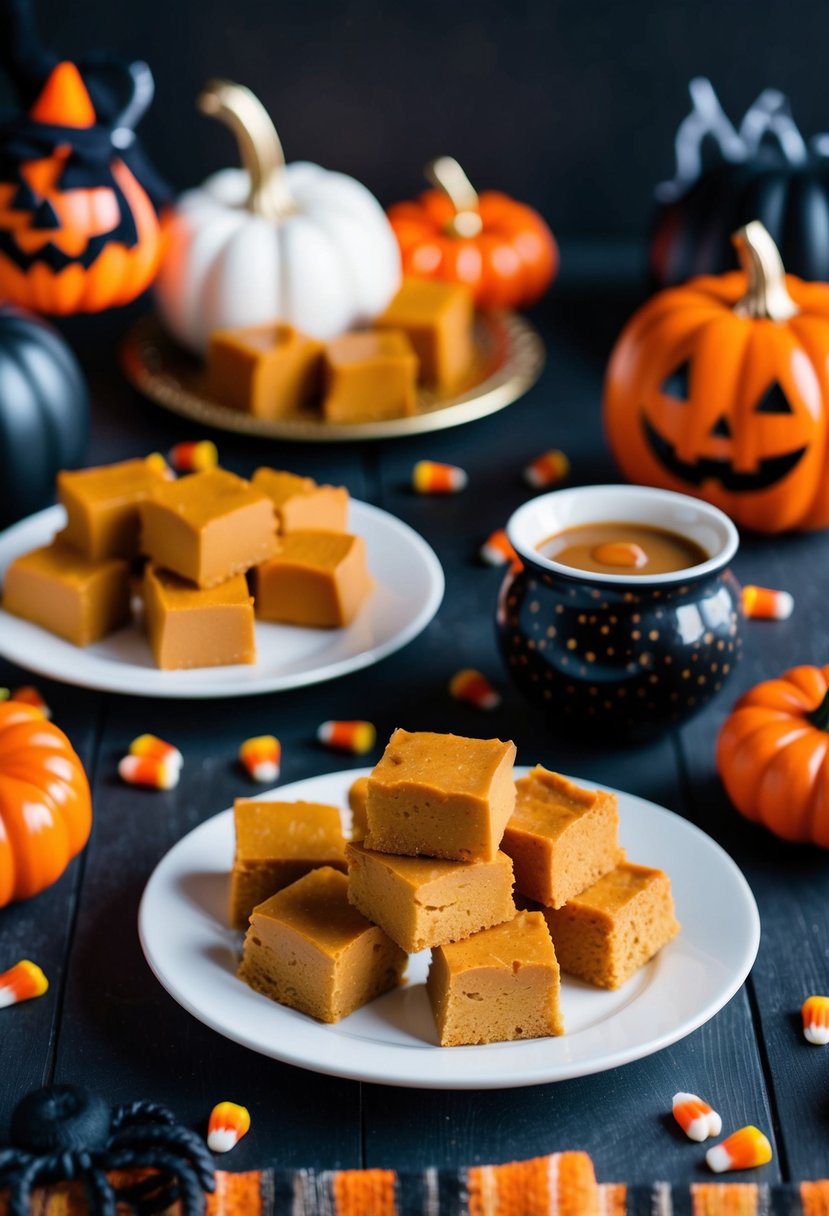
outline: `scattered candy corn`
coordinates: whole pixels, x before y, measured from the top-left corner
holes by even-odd
[[[458,700],[466,702],[480,709],[488,710],[495,709],[501,702],[501,696],[485,676],[479,671],[472,669],[463,669],[455,674],[450,681],[449,686],[450,695]]]
[[[751,619],[761,619],[781,621],[786,620],[791,616],[794,606],[793,596],[787,591],[770,589],[752,585],[747,585],[742,588],[742,604],[745,615]]]
[[[355,720],[351,721],[327,721],[320,725],[317,732],[317,737],[320,743],[333,749],[358,754],[365,754],[374,747],[376,740],[376,730],[373,724],[366,721]]]
[[[167,742],[152,734],[142,734],[134,739],[130,744],[128,750],[130,755],[148,758],[166,760],[181,767],[183,763],[183,756],[179,749]]]
[[[223,1153],[231,1150],[248,1131],[251,1123],[249,1111],[245,1107],[229,1101],[223,1101],[214,1106],[209,1119],[207,1141],[208,1148],[215,1153]]]
[[[826,1045],[829,1041],[829,997],[818,995],[812,995],[806,999],[802,1007],[803,1030],[804,1036],[808,1042],[817,1045]]]
[[[280,775],[281,745],[274,735],[263,735],[246,739],[241,745],[239,751],[239,760],[253,781],[264,783],[274,782]]]
[[[549,488],[567,477],[570,470],[570,462],[567,456],[559,450],[555,449],[539,455],[524,468],[523,473],[524,479],[532,488],[537,489]]]
[[[171,790],[178,785],[181,772],[181,764],[170,757],[127,755],[119,762],[118,772],[123,781],[128,784],[163,790]]]
[[[772,1150],[768,1139],[756,1126],[749,1125],[733,1133],[720,1144],[709,1149],[706,1155],[706,1160],[711,1170],[717,1173],[756,1167],[766,1164],[772,1159]]]
[[[12,690],[2,690],[6,693],[5,697],[0,698],[26,704],[35,709],[39,710],[44,718],[51,719],[52,711],[36,687],[32,686],[22,686]]]
[[[28,960],[22,960],[5,972],[0,975],[0,1009],[44,994],[48,988],[48,980],[39,966]]]
[[[166,458],[159,452],[152,452],[145,458],[145,462],[150,468],[155,469],[161,472],[169,479],[174,479],[174,474],[168,463]]]
[[[498,566],[510,563],[514,565],[520,565],[520,558],[510,542],[504,529],[499,529],[491,533],[481,548],[480,553],[481,560],[489,565]]]
[[[218,452],[215,444],[208,440],[179,443],[172,448],[168,455],[169,462],[178,473],[187,473],[203,471],[215,467],[218,463]]]
[[[416,492],[422,494],[448,494],[460,492],[465,489],[468,483],[468,475],[464,470],[456,466],[423,460],[415,464],[412,475],[412,484]]]
[[[720,1115],[711,1108],[709,1104],[696,1095],[680,1091],[672,1097],[672,1108],[674,1117],[682,1129],[691,1140],[701,1142],[711,1136],[719,1136],[722,1129],[722,1121]]]

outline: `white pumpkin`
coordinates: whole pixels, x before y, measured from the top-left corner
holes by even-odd
[[[286,165],[278,137],[265,109],[248,89],[225,81],[210,82],[199,98],[200,109],[225,121],[235,132],[246,169],[223,169],[180,197],[166,226],[166,251],[154,288],[163,321],[177,341],[197,354],[205,354],[211,330],[284,320],[307,334],[323,340],[367,323],[384,310],[402,281],[397,241],[380,204],[364,186],[346,175],[303,162]]]

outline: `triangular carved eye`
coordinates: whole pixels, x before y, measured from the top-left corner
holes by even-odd
[[[774,381],[755,407],[755,413],[766,414],[789,415],[795,413],[778,382]]]
[[[689,394],[689,381],[690,365],[688,359],[681,364],[661,383],[660,390],[664,395],[680,401],[687,401]]]

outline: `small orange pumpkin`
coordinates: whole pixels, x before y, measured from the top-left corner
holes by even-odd
[[[78,68],[67,60],[54,66],[25,121],[13,125],[0,149],[0,295],[7,301],[48,314],[93,312],[130,302],[153,280],[161,257],[161,231],[154,204],[112,141],[132,137],[127,125],[112,131],[99,122]]]
[[[0,907],[14,900],[26,899],[47,888],[61,876],[70,861],[85,845],[91,829],[91,801],[88,781],[80,760],[62,731],[43,717],[39,710],[22,703],[10,701],[0,705]]]
[[[785,671],[782,676],[759,684],[739,699],[719,734],[717,749],[717,768],[728,795],[740,813],[785,840],[829,847],[829,667],[801,666]]]
[[[727,512],[739,524],[755,530],[774,533],[793,528],[812,529],[829,525],[829,286],[786,276],[775,245],[762,225],[754,221],[734,235],[744,271],[699,278],[653,296],[629,321],[612,352],[605,383],[604,412],[607,435],[616,462],[628,480],[702,497]]]
[[[400,244],[404,275],[463,283],[472,290],[479,308],[523,308],[543,296],[558,270],[558,249],[550,228],[536,211],[500,192],[490,191],[478,195],[457,160],[444,156],[428,165],[425,173],[437,188],[424,192],[418,200],[397,203],[386,212]]]

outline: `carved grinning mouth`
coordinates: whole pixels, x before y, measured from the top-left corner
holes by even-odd
[[[786,477],[795,467],[806,452],[806,446],[782,456],[769,458],[760,462],[755,473],[744,473],[735,471],[728,461],[704,457],[693,463],[686,463],[677,457],[673,446],[658,433],[644,414],[642,418],[644,434],[654,455],[667,470],[688,483],[698,487],[708,480],[717,480],[725,490],[742,493],[767,489]]]

